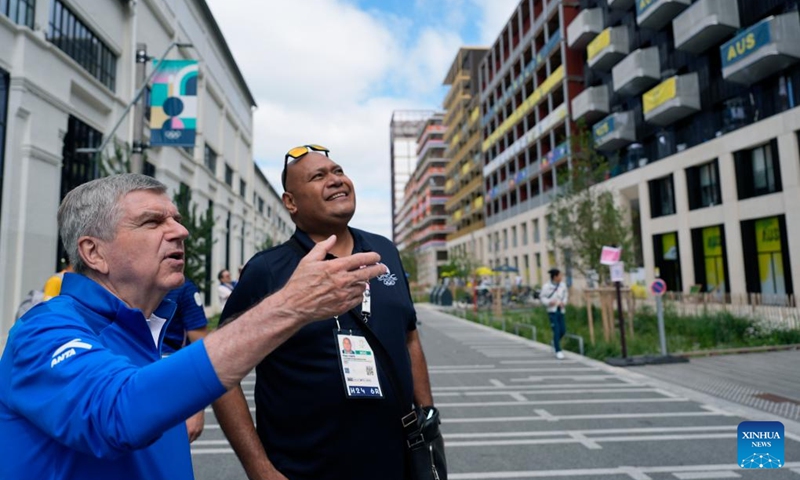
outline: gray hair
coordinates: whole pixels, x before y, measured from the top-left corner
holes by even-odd
[[[165,185],[149,176],[129,173],[113,175],[93,180],[76,187],[65,196],[58,210],[58,226],[60,235],[72,266],[76,273],[85,273],[88,269],[78,253],[78,239],[86,235],[108,241],[113,240],[121,214],[118,201],[132,191],[148,190],[158,193],[165,193],[167,189]]]

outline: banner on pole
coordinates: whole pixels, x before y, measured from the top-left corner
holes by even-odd
[[[157,71],[153,78],[150,105],[151,109],[150,118],[151,139],[150,146],[177,146],[194,147],[196,134],[197,104],[198,62],[194,60],[166,60],[160,63],[154,60],[154,67]]]
[[[618,247],[606,246],[602,247],[600,262],[601,264],[610,266],[615,264],[620,261],[622,249]]]

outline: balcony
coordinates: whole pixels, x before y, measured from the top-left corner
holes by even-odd
[[[575,122],[583,118],[587,124],[591,124],[606,116],[610,110],[609,94],[607,85],[599,85],[601,86],[587,88],[573,99],[571,104],[572,108],[572,115]]]
[[[776,72],[784,69],[796,62],[800,59],[800,17],[797,11],[769,17],[743,31],[731,40],[720,47],[723,76],[726,80],[747,85],[754,83]]]
[[[740,21],[737,0],[700,0],[673,20],[673,28],[675,48],[697,54],[704,52],[711,47],[717,45],[722,39],[726,38],[740,27]]]
[[[602,151],[611,151],[616,150],[636,141],[636,133],[634,111],[627,111],[612,114],[608,116],[603,120],[594,125],[592,129],[594,138],[595,148]]]
[[[691,0],[640,0],[636,2],[637,18],[637,22],[640,27],[658,30],[662,28],[684,10],[691,4]]]
[[[591,68],[599,70],[608,70],[625,57],[629,52],[629,41],[628,28],[624,26],[606,28],[593,40],[587,45],[587,65]]]
[[[585,48],[597,35],[603,31],[603,14],[599,7],[594,9],[587,9],[578,14],[570,24],[567,29],[567,43],[570,48],[579,49]]]
[[[698,74],[696,72],[667,79],[654,88],[644,94],[642,98],[643,104],[644,119],[649,123],[661,126],[666,126],[701,109]]]
[[[633,52],[615,66],[612,71],[614,88],[617,93],[630,96],[638,94],[658,83],[661,77],[660,72],[660,64],[658,47],[650,47],[639,49]]]
[[[635,0],[608,0],[608,6],[615,9],[625,10],[633,6]]]

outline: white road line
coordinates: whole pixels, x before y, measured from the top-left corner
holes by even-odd
[[[459,369],[470,368],[474,369],[478,368],[483,369],[492,369],[497,367],[493,364],[477,364],[475,365],[437,365],[433,366],[429,365],[428,368],[430,370],[455,369]]]
[[[571,432],[569,435],[578,443],[580,443],[588,449],[602,449],[601,445],[585,436],[584,434],[577,432]]]
[[[567,371],[578,372],[597,372],[602,370],[591,367],[565,367],[559,368],[555,368],[525,368],[491,369],[492,374],[493,373],[535,372],[563,372]],[[480,373],[487,370],[485,369],[446,369],[429,371],[430,374],[437,374],[444,373],[448,374],[463,373]]]
[[[616,442],[642,442],[686,440],[688,439],[697,440],[727,439],[726,440],[736,439],[736,432],[729,433],[702,433],[691,435],[659,435],[637,436],[620,436],[594,437],[590,439],[597,444],[607,442],[611,443]],[[521,439],[499,440],[455,441],[448,441],[446,444],[448,449],[462,447],[512,446],[534,445],[570,444],[583,442],[574,438],[544,438],[542,439]]]
[[[536,409],[534,412],[541,415],[537,416],[482,417],[442,418],[441,422],[445,424],[452,423],[484,423],[507,422],[542,421],[550,421],[594,420],[609,419],[662,418],[697,417],[722,416],[722,414],[714,412],[685,412],[631,413],[597,414],[561,415],[553,415],[543,410]]]
[[[570,379],[576,381],[602,381],[612,379],[617,379],[622,380],[621,378],[615,375],[554,375],[550,376],[533,376],[521,378],[514,378],[509,380],[512,382],[539,382],[545,380],[555,379],[564,380]]]
[[[625,398],[621,399],[617,398],[610,398],[608,399],[583,399],[561,400],[556,399],[552,400],[543,400],[520,402],[469,402],[445,403],[437,404],[437,408],[441,408],[457,407],[461,408],[466,407],[487,407],[506,406],[537,405],[564,405],[587,404],[614,403],[653,403],[676,402],[688,402],[689,400],[685,398],[653,398],[631,399]]]
[[[525,396],[518,392],[508,392],[504,394],[510,395],[512,399],[513,399],[519,402],[524,402],[528,401],[528,400]],[[479,393],[477,392],[473,393],[468,393],[464,395],[475,395]]]
[[[572,364],[581,363],[575,360],[565,359],[564,360],[552,359],[550,355],[546,356],[539,360],[506,360],[500,361],[500,364],[564,364]]]
[[[490,383],[496,387],[505,387],[506,385],[504,383],[497,379],[490,379],[489,382]]]
[[[593,436],[588,438],[595,439],[594,435],[631,434],[653,433],[708,432],[714,431],[719,432],[736,432],[738,427],[735,425],[727,425],[725,426],[654,427],[628,428],[604,429],[582,429],[560,430],[536,431],[506,432],[487,432],[465,433],[444,434],[444,439],[475,439],[498,438],[541,437],[548,437],[574,435]]]
[[[481,396],[504,395],[515,393],[523,393],[535,395],[538,394],[567,394],[590,393],[638,393],[642,392],[653,393],[657,393],[670,398],[681,398],[678,396],[653,387],[629,387],[625,389],[614,388],[610,389],[606,388],[584,388],[562,389],[550,389],[528,390],[514,389],[508,386],[507,391],[477,391],[463,392],[462,396]],[[437,395],[447,395],[442,392]]]
[[[677,478],[681,480],[689,480],[712,479],[735,478],[741,478],[741,475],[733,471],[729,470],[728,471],[708,472],[688,472],[682,473],[680,472],[672,474]]]
[[[449,391],[490,391],[506,389],[511,389],[522,392],[552,389],[565,389],[571,392],[587,387],[580,384],[570,383],[530,385],[506,385],[495,379],[490,379],[489,382],[497,386],[459,386],[435,387],[431,390],[435,393]],[[591,387],[615,390],[620,390],[634,388],[643,388],[648,386],[644,384],[636,384],[620,383],[618,384],[596,384]]]
[[[681,472],[722,471],[729,471],[732,466],[724,464],[722,465],[691,465],[669,466],[629,467],[602,468],[590,469],[552,470],[509,471],[454,473],[448,473],[449,480],[482,480],[515,479],[555,477],[609,476],[630,475],[635,472],[644,475],[658,473],[664,473],[673,474]],[[785,463],[785,467],[793,468],[793,471],[800,471],[800,462]]]

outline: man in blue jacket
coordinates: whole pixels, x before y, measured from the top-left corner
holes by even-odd
[[[360,303],[368,280],[386,272],[377,254],[369,253],[333,261],[323,261],[336,241],[334,236],[318,244],[304,259],[286,286],[241,314],[234,328],[223,328],[161,360],[165,327],[176,308],[172,302],[161,302],[168,291],[184,283],[184,240],[188,235],[163,184],[145,175],[125,174],[94,180],[74,189],[64,199],[58,213],[59,231],[76,273],[65,275],[60,296],[34,307],[12,327],[0,366],[0,479],[116,479],[181,480],[194,478],[185,421],[236,384],[266,355],[308,323],[345,312]]]

